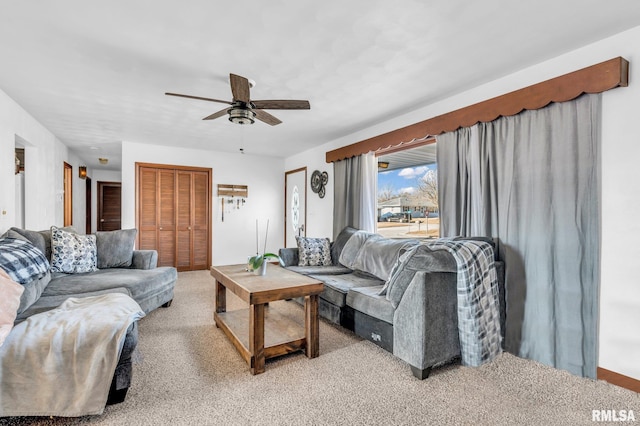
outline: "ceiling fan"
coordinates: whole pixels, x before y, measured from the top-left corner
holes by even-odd
[[[228,114],[229,121],[238,124],[253,124],[256,118],[257,119],[273,126],[281,123],[282,121],[263,110],[266,109],[295,110],[300,109],[310,109],[310,103],[306,100],[250,100],[250,89],[252,86],[247,78],[230,73],[230,84],[233,97],[233,101],[228,101],[203,97],[174,93],[165,92],[165,95],[222,103],[230,105],[229,107],[203,118],[203,120],[210,120],[218,118]]]

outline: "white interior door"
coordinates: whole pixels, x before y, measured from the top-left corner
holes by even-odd
[[[306,193],[307,171],[307,167],[285,172],[285,247],[297,247],[295,236],[306,236]]]

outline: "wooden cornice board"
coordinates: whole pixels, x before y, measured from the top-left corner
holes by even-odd
[[[541,108],[552,102],[565,102],[576,98],[585,93],[600,93],[618,87],[627,87],[629,62],[620,56],[613,59],[518,90],[435,117],[331,151],[326,152],[326,162],[333,162],[365,153],[391,147],[399,144],[456,130],[462,127],[468,127],[480,122],[490,122],[501,116],[513,116],[524,110],[533,110]]]

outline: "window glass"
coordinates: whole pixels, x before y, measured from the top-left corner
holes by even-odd
[[[378,178],[377,215],[378,219],[377,232],[385,237],[396,238],[439,238],[439,224],[437,178],[437,163],[432,162],[428,164],[419,164],[393,169],[384,169],[379,167]],[[386,158],[379,157],[379,166],[385,163]]]

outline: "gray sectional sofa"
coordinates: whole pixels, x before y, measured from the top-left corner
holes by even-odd
[[[172,303],[177,274],[176,268],[170,267],[157,267],[157,252],[153,250],[134,250],[133,245],[136,229],[96,233],[97,245],[97,270],[85,273],[65,273],[49,271],[43,276],[25,284],[15,324],[22,322],[30,316],[56,308],[69,297],[84,297],[95,296],[107,293],[123,293],[135,300],[144,312],[148,313],[161,306],[167,307]],[[137,325],[135,321],[128,329],[121,355],[112,381],[107,404],[123,402],[131,381],[132,373],[131,355],[137,344]],[[32,231],[13,227],[1,237],[20,239],[29,242],[43,253],[50,262],[52,258],[51,230]],[[74,233],[73,228],[60,228]]]
[[[412,239],[391,239],[346,227],[330,245],[332,265],[319,266],[299,266],[299,248],[281,248],[279,254],[288,269],[316,278],[325,284],[325,288],[319,299],[319,312],[322,317],[349,330],[389,351],[409,364],[414,375],[422,380],[427,377],[432,368],[449,362],[460,356],[457,302],[457,264],[452,254],[443,250],[432,250]],[[385,288],[402,252],[413,245],[419,245],[420,249],[412,263],[404,266],[412,272],[395,278],[393,288]],[[504,331],[504,263],[496,259],[495,263],[500,293],[500,322]],[[492,244],[491,239],[474,238]]]

